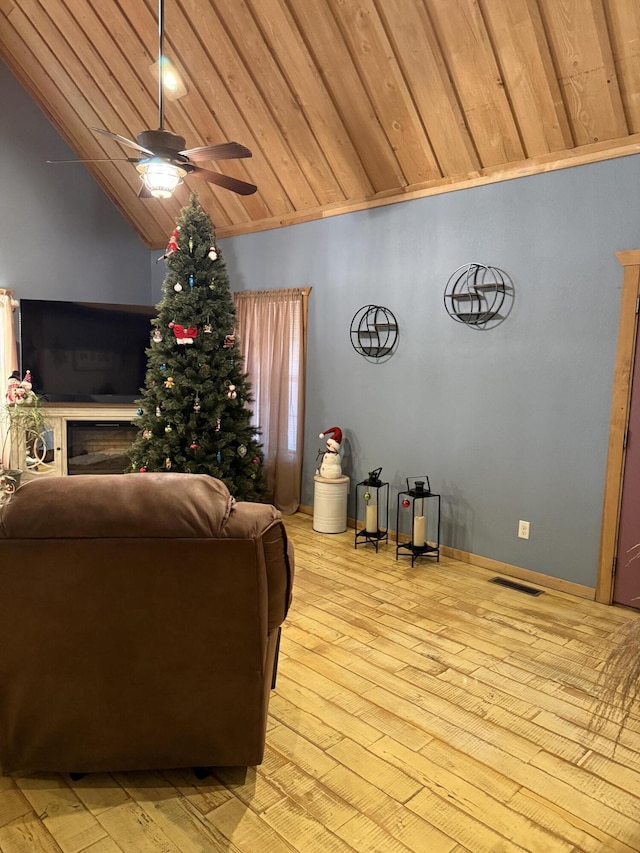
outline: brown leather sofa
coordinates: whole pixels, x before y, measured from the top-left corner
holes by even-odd
[[[0,512],[0,765],[3,773],[40,771],[81,772],[182,767],[247,766],[259,764],[263,756],[269,696],[275,677],[280,628],[292,598],[293,556],[279,512],[270,505],[234,502],[224,484],[208,476],[171,473],[49,477],[25,483]]]

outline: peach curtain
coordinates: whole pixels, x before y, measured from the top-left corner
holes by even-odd
[[[240,350],[244,358],[244,368],[252,387],[254,423],[261,429],[260,439],[265,453],[265,474],[267,486],[267,499],[285,514],[295,513],[300,505],[303,443],[308,296],[310,292],[311,288],[247,292],[234,293]]]
[[[13,291],[0,288],[0,390],[2,394],[2,402],[4,402],[7,382],[10,375],[18,367],[15,327],[13,312],[16,304],[13,298]],[[2,454],[0,461],[0,467],[9,466],[9,461],[10,446],[5,446],[5,430],[4,419],[0,418],[0,447]]]

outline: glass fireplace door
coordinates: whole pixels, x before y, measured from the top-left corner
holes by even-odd
[[[67,475],[125,473],[130,465],[129,451],[137,434],[137,430],[129,421],[106,421],[68,420],[67,425]]]

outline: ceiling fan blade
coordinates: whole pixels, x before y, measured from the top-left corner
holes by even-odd
[[[235,142],[226,142],[224,143],[198,147],[185,150],[178,152],[193,161],[217,160],[247,158],[252,156],[252,152],[244,146]]]
[[[258,188],[254,185],[222,174],[197,167],[193,167],[189,172],[189,174],[203,179],[209,182],[225,188],[241,195],[249,195],[255,193]]]
[[[91,128],[92,131],[98,133],[108,136],[122,144],[135,149],[150,156],[154,156],[154,153],[148,149],[141,146],[137,143],[121,135],[99,128]]]
[[[60,160],[50,160],[44,161],[48,164],[86,163],[103,162],[120,162],[139,163],[141,158],[94,158],[90,159]]]

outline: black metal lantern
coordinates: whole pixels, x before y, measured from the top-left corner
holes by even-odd
[[[439,562],[440,534],[440,495],[431,492],[429,478],[425,475],[414,478],[407,478],[407,489],[398,494],[397,503],[396,532],[397,536],[396,561],[399,555],[411,555],[411,565],[413,566],[417,558],[425,556],[435,557]],[[401,530],[401,520],[406,520],[406,514],[410,514],[411,530],[409,541],[405,542],[400,542]],[[426,508],[428,503],[432,503],[433,507],[428,514]]]
[[[356,485],[356,518],[354,547],[369,542],[375,545],[377,552],[380,541],[388,541],[388,498],[389,484],[380,480],[381,467],[369,473],[369,477]],[[359,529],[359,515],[364,515],[364,527]]]

